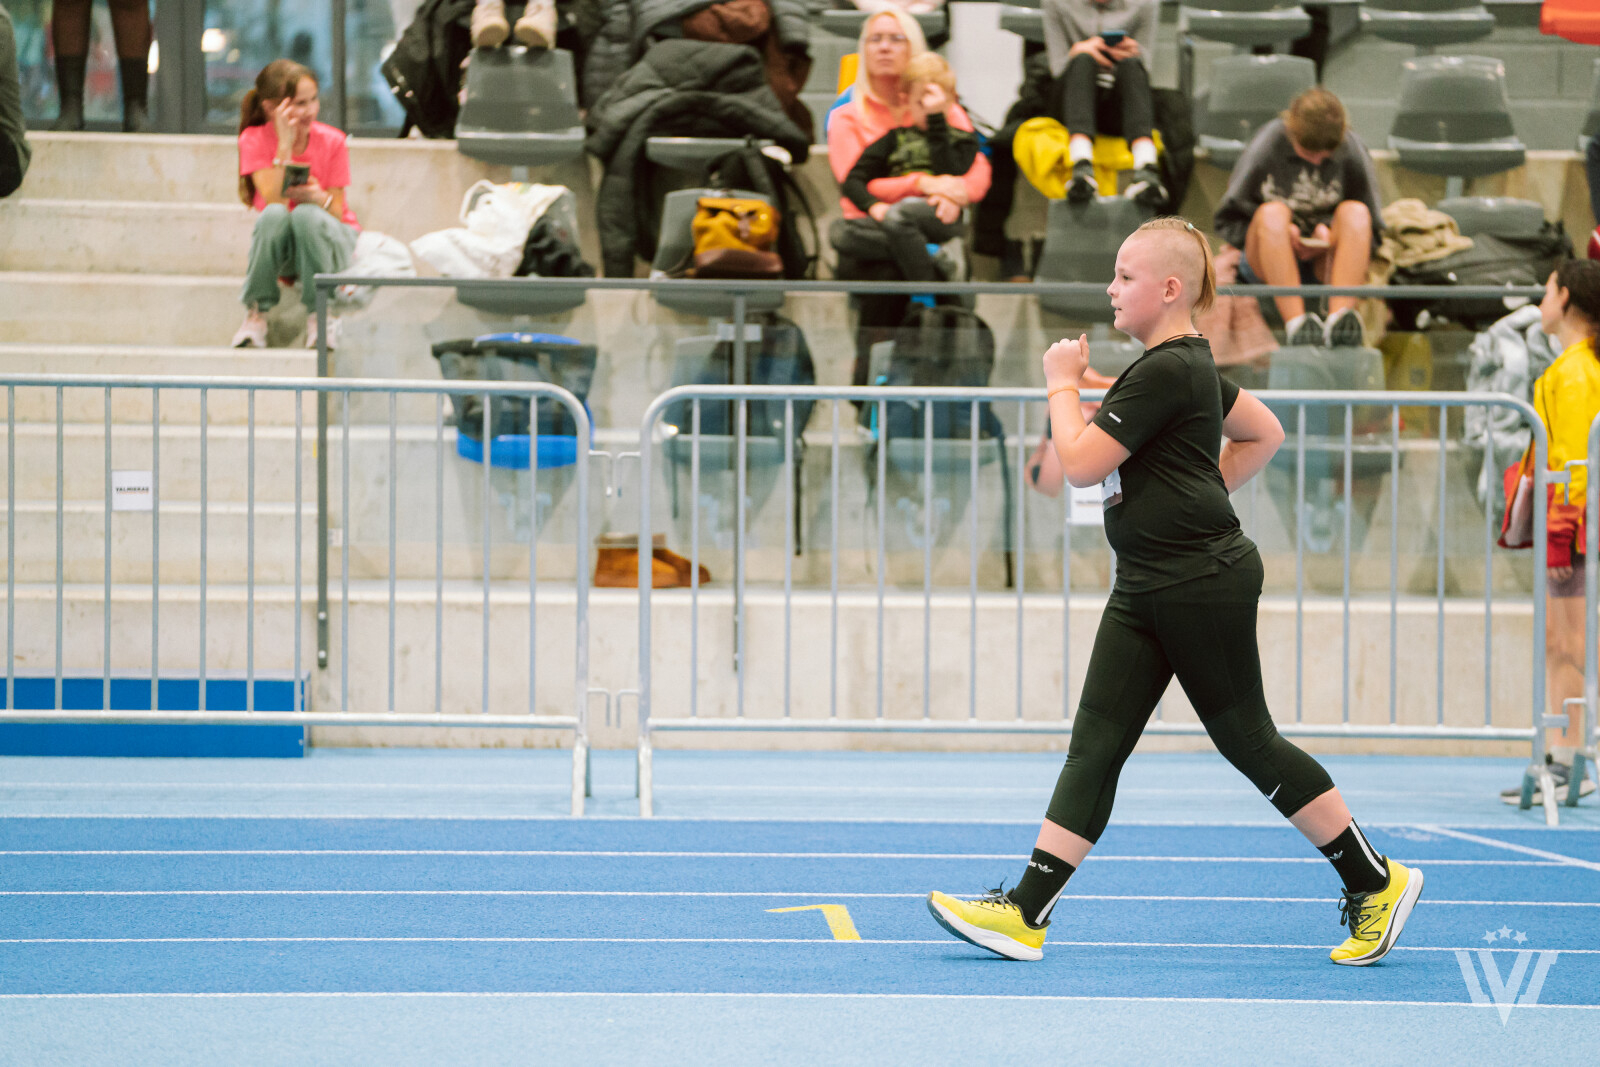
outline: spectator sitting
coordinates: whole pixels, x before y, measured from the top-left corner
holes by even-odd
[[[508,38],[514,35],[517,41],[533,49],[549,49],[554,47],[557,34],[557,12],[554,0],[531,0],[513,25],[508,21],[505,0],[476,0],[470,22],[470,36],[474,48],[495,48],[505,43]]]
[[[927,245],[940,245],[959,237],[961,230],[961,208],[949,198],[908,196],[891,203],[874,197],[868,185],[879,178],[902,178],[913,174],[966,176],[974,169],[979,152],[975,133],[952,129],[947,113],[956,103],[955,79],[943,57],[929,51],[911,59],[901,75],[912,125],[893,128],[864,149],[841,187],[846,199],[870,217],[843,221],[849,244],[885,249],[904,277],[911,281],[934,281],[940,276]]]
[[[1092,199],[1097,190],[1092,159],[1095,135],[1119,135],[1128,141],[1135,171],[1124,195],[1152,208],[1167,199],[1157,168],[1157,150],[1152,136],[1154,117],[1149,71],[1159,17],[1157,0],[1043,0],[1043,24],[1053,85],[1050,109],[1070,133],[1069,154],[1074,166],[1066,197],[1077,202]]]
[[[1369,153],[1355,132],[1348,128],[1344,108],[1335,95],[1318,86],[1297,95],[1283,115],[1261,127],[1239,160],[1215,216],[1215,231],[1223,241],[1245,252],[1240,262],[1240,281],[1247,284],[1356,286],[1363,284],[1382,225],[1376,174]],[[1307,312],[1303,297],[1274,297],[1291,345],[1363,346],[1366,340],[1355,297],[1331,297],[1327,322]]]
[[[21,89],[14,28],[10,17],[4,6],[0,6],[0,197],[8,196],[19,188],[26,172],[31,155],[21,105]]]
[[[311,280],[316,273],[338,273],[349,265],[357,238],[357,220],[345,198],[351,175],[346,134],[317,121],[320,88],[312,71],[288,59],[278,59],[265,66],[242,101],[238,144],[241,199],[261,214],[254,227],[242,300],[248,312],[232,343],[234,347],[266,347],[267,326],[264,314],[279,302],[279,277],[299,278],[305,307],[314,312],[317,300]],[[308,325],[306,347],[317,345],[316,319]],[[306,166],[308,171],[288,171],[290,165]]]

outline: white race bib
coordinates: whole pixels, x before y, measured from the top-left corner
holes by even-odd
[[[1102,507],[1111,507],[1121,502],[1123,498],[1120,469],[1113,471],[1100,485]]]

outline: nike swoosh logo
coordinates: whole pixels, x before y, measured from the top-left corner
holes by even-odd
[[[1273,799],[1278,791],[1281,789],[1281,783],[1279,783],[1270,794],[1268,794],[1267,798],[1269,801]]]

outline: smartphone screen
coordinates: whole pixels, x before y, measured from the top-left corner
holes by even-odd
[[[1125,31],[1117,30],[1108,30],[1099,34],[1107,47],[1114,47],[1122,43],[1127,35]]]
[[[310,168],[308,164],[289,163],[284,166],[283,189],[285,193],[292,187],[306,184],[310,179]]]

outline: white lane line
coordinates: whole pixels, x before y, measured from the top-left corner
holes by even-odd
[[[983,853],[820,852],[741,851],[510,850],[422,849],[209,849],[37,850],[0,850],[0,856],[395,856],[399,857],[420,856],[543,858],[573,857],[590,858],[814,859],[1022,861],[1028,858],[1025,854]],[[1318,857],[1108,855],[1095,853],[1095,861],[1170,863],[1241,863],[1322,865],[1328,861]],[[1437,859],[1408,857],[1402,861],[1408,864],[1438,866],[1555,867],[1570,865],[1557,860],[1525,860]]]
[[[305,999],[330,998],[505,999],[532,1000],[547,998],[704,998],[741,999],[991,1001],[1086,1003],[1159,1003],[1364,1007],[1449,1008],[1481,1011],[1494,1005],[1478,1005],[1463,1001],[1407,1001],[1401,1000],[1187,997],[1154,997],[1070,995],[945,993],[671,992],[619,992],[589,991],[513,992],[365,991],[297,992],[133,992],[107,993],[0,993],[0,1000],[185,999]],[[1600,1004],[1517,1004],[1518,1011],[1600,1010]]]
[[[1600,872],[1600,863],[1580,859],[1562,854],[1503,841],[1492,838],[1441,827],[1418,827],[1426,831],[1457,839],[1527,855],[1536,856],[1543,860],[1554,861],[1560,864],[1577,867]]]
[[[585,944],[788,944],[813,945],[955,945],[951,938],[925,939],[873,939],[839,940],[831,938],[679,937],[524,937],[502,936],[445,937],[384,937],[324,936],[260,937],[52,938],[0,938],[0,945],[61,944],[322,943],[410,943]],[[1063,941],[1049,943],[1055,948],[1143,948],[1164,949],[1328,951],[1328,945],[1251,943],[1197,943]],[[1481,951],[1481,947],[1396,946],[1392,951],[1417,952]],[[1600,955],[1600,949],[1563,948],[1545,951],[1558,951],[1563,955]],[[1522,950],[1512,948],[1487,951],[1514,953]]]
[[[555,897],[725,898],[926,899],[926,893],[791,891],[629,891],[585,890],[459,890],[365,889],[358,890],[302,889],[254,889],[192,890],[0,890],[0,897],[219,896],[420,896]],[[1075,894],[1068,899],[1078,901],[1190,902],[1216,903],[1336,904],[1336,898],[1304,898],[1249,896],[1115,895]],[[1429,906],[1458,906],[1600,908],[1600,902],[1542,901],[1445,900],[1429,898]]]

